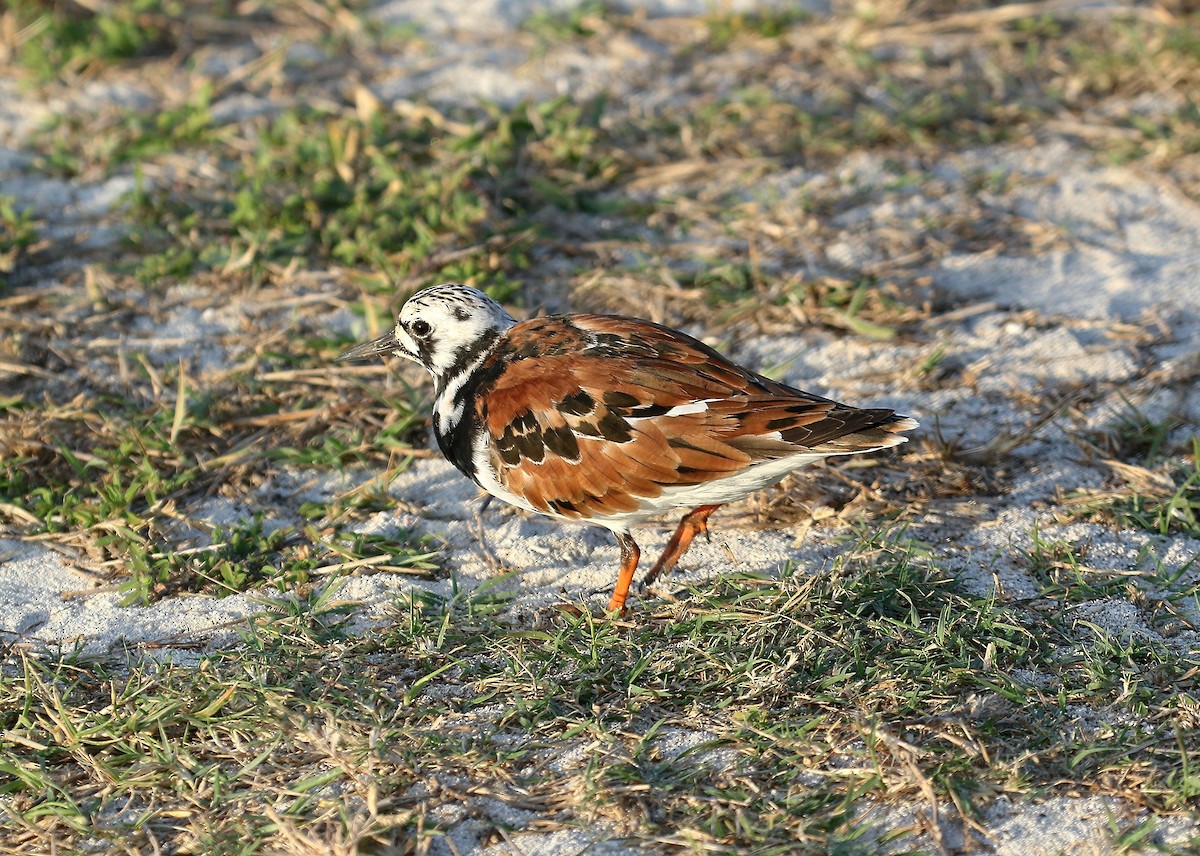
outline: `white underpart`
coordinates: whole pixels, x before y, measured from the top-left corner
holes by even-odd
[[[706,505],[720,505],[741,499],[753,492],[774,485],[790,472],[828,456],[823,454],[799,454],[785,458],[761,462],[739,472],[701,484],[666,487],[658,497],[641,498],[641,506],[638,510],[611,516],[603,520],[596,519],[591,521],[614,531],[626,531],[632,526],[656,515],[672,510],[689,510]]]
[[[525,499],[510,491],[499,482],[491,463],[488,446],[488,433],[481,431],[473,442],[472,457],[475,475],[480,486],[491,495],[508,503],[523,509],[562,519],[569,519],[560,515],[544,512],[536,508]]]

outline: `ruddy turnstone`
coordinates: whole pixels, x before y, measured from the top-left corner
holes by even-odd
[[[673,509],[688,509],[663,552],[644,580],[648,584],[673,567],[697,533],[707,533],[707,518],[720,506],[780,481],[789,472],[823,457],[876,451],[907,441],[901,433],[918,427],[916,421],[882,408],[860,409],[787,386],[736,365],[691,336],[642,319],[594,314],[567,314],[516,321],[498,303],[476,289],[455,283],[424,289],[404,303],[394,329],[337,357],[339,361],[394,354],[422,364],[435,382],[433,422],[436,441],[447,459],[488,493],[518,507],[555,518],[597,524],[613,531],[621,549],[621,567],[608,610],[622,611],[641,554],[630,528],[649,517]]]

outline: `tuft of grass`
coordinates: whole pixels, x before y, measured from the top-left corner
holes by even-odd
[[[1120,99],[1115,116],[1109,119],[1114,131],[1095,135],[1095,145],[1117,163],[1137,160],[1151,166],[1163,167],[1200,152],[1200,112],[1191,97],[1178,106],[1146,113],[1130,108],[1139,95],[1161,92],[1161,80],[1195,80],[1200,74],[1200,51],[1195,33],[1200,16],[1194,9],[1179,16],[1172,24],[1150,23],[1143,19],[1115,19],[1099,33],[1094,26],[1049,32],[1029,42],[1031,61],[1042,62],[1052,58],[1065,61],[1053,84],[1047,88],[1048,93],[1065,106],[1075,109],[1087,109],[1103,100]],[[1181,188],[1195,199],[1198,191],[1194,182],[1186,181]]]
[[[431,562],[437,553],[426,541],[402,532],[388,539],[343,531],[340,527],[322,531],[311,525],[297,529],[285,525],[266,530],[261,512],[249,520],[212,530],[210,544],[193,548],[152,550],[138,544],[127,545],[129,578],[120,585],[127,602],[146,604],[182,591],[223,596],[262,588],[268,584],[282,593],[309,584],[312,579],[363,568],[369,572],[389,571],[427,577],[438,567]]]
[[[606,30],[609,25],[608,21],[612,16],[611,4],[602,0],[585,0],[564,13],[542,9],[537,10],[523,23],[522,29],[536,37],[544,46],[572,39],[588,39]]]
[[[1158,421],[1151,420],[1138,408],[1127,402],[1125,408],[1118,414],[1116,422],[1105,442],[1108,451],[1115,457],[1139,463],[1145,466],[1152,466],[1162,461],[1170,434],[1181,424],[1174,415]]]
[[[818,163],[859,149],[908,148],[930,150],[936,146],[994,143],[1011,137],[1042,114],[1038,105],[1019,101],[1004,106],[987,95],[985,80],[966,78],[942,88],[931,88],[927,82],[892,77],[885,69],[876,68],[874,85],[881,91],[878,97],[869,100],[856,90],[841,91],[819,101],[803,104],[783,99],[763,86],[751,86],[701,106],[689,115],[672,117],[673,121],[689,128],[696,148],[711,158],[778,158],[788,165]]]
[[[17,61],[40,80],[47,81],[63,76],[72,77],[94,72],[103,66],[137,57],[168,52],[175,46],[171,22],[183,15],[184,5],[174,0],[142,0],[93,6],[53,2],[49,0],[14,0],[8,12],[23,33],[16,55]]]
[[[300,6],[272,4],[244,6],[224,0],[132,0],[110,3],[73,3],[56,0],[12,0],[0,14],[0,32],[14,35],[9,46],[13,63],[39,84],[58,82],[70,84],[100,74],[114,67],[148,66],[168,59],[172,54],[193,50],[201,44],[226,40],[233,34],[252,30],[267,31],[283,25],[302,38],[311,39],[332,53],[366,43],[369,39],[400,38],[412,33],[402,26],[386,32],[360,19],[361,0],[321,0]]]
[[[1078,545],[1062,540],[1049,540],[1036,528],[1030,535],[1030,547],[1023,552],[1029,572],[1039,584],[1038,597],[1067,610],[1073,604],[1115,596],[1122,597],[1128,594],[1132,577],[1126,572],[1107,572],[1090,567],[1085,563],[1085,550]]]
[[[894,338],[900,325],[910,323],[924,313],[901,298],[901,290],[890,284],[867,279],[850,282],[829,277],[818,281],[801,282],[788,291],[786,299],[789,304],[800,308],[803,313],[833,326],[848,330],[864,337],[886,341]]]
[[[27,209],[18,209],[16,200],[9,196],[0,196],[0,291],[4,290],[8,283],[7,278],[15,269],[20,258],[36,245],[38,240],[37,223],[32,213]]]
[[[812,17],[810,13],[800,8],[772,8],[749,12],[712,13],[705,21],[708,33],[708,42],[707,47],[711,50],[721,50],[727,48],[738,36],[751,35],[769,39],[776,39],[782,37],[792,28],[810,21]]]
[[[1190,453],[1177,459],[1166,459],[1153,468],[1111,460],[1105,462],[1118,483],[1115,487],[1096,490],[1078,491],[1061,495],[1059,500],[1068,515],[1085,515],[1104,520],[1118,527],[1132,527],[1164,535],[1179,533],[1200,538],[1200,436],[1192,436]],[[1158,441],[1151,439],[1151,448],[1157,448]],[[1138,434],[1139,442],[1145,439],[1144,435]]]

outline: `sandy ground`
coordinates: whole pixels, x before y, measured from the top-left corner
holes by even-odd
[[[914,528],[968,589],[1032,593],[1035,584],[1014,558],[1037,526],[1046,537],[1089,543],[1089,561],[1097,568],[1130,568],[1152,544],[1166,567],[1179,568],[1200,553],[1200,543],[1183,536],[1165,538],[1084,523],[1057,524],[1047,506],[1058,490],[1099,486],[1106,474],[1084,459],[1070,435],[1109,424],[1130,400],[1152,418],[1173,412],[1193,428],[1200,420],[1200,388],[1166,388],[1160,379],[1189,370],[1200,356],[1200,208],[1165,182],[1133,168],[1105,165],[1063,137],[1032,148],[983,147],[949,156],[932,168],[940,194],[886,192],[890,174],[870,156],[854,155],[834,173],[840,181],[852,181],[866,201],[843,218],[846,238],[824,250],[844,264],[870,264],[877,253],[870,237],[883,228],[908,229],[953,207],[978,169],[1002,170],[1008,178],[1001,190],[981,192],[983,205],[1058,232],[1062,239],[1041,253],[988,252],[950,254],[927,272],[938,288],[975,302],[976,310],[939,326],[933,339],[973,383],[918,396],[891,393],[886,372],[928,357],[932,344],[881,344],[820,331],[739,342],[734,356],[750,365],[784,364],[786,381],[859,404],[895,406],[968,448],[1023,429],[1034,416],[1022,407],[1022,390],[1089,386],[1099,402],[1082,422],[1054,421],[1014,454],[1010,491],[932,510]],[[60,554],[36,541],[0,537],[0,630],[40,645],[108,652],[205,640],[213,646],[233,644],[237,623],[264,608],[254,596],[168,598],[147,608],[120,606],[120,593],[104,589]],[[378,19],[455,35],[415,73],[401,63],[376,81],[382,100],[417,97],[462,103],[619,89],[653,58],[634,44],[626,56],[555,52],[535,62],[503,37],[539,4],[461,0],[437,6],[400,0],[378,4]],[[602,602],[611,586],[618,550],[607,532],[517,515],[493,505],[484,515],[489,545],[502,562],[521,570],[507,585],[516,590],[515,610],[529,610],[586,592]],[[73,105],[39,102],[0,80],[0,194],[14,195],[65,231],[92,229],[91,243],[104,245],[103,216],[130,185],[126,175],[93,184],[62,181],[39,173],[22,150],[23,141],[43,118]],[[365,529],[383,534],[401,527],[430,534],[445,542],[457,585],[476,586],[493,574],[479,547],[473,516],[479,504],[474,487],[440,459],[418,460],[389,486],[403,510],[378,513]],[[1032,804],[1002,801],[992,806],[987,822],[996,854],[1109,853],[1108,817],[1130,809],[1108,799],[1060,797]],[[681,567],[681,580],[700,579],[729,568],[729,554],[746,571],[770,572],[786,559],[813,568],[826,567],[839,548],[831,529],[754,531],[720,526],[712,544],[697,543]],[[364,616],[381,616],[399,592],[417,584],[448,595],[452,581],[377,574],[347,579],[341,595],[361,602]],[[148,335],[163,337],[163,362],[180,343],[200,348],[241,319],[238,306],[197,317],[183,313]],[[605,842],[612,829],[516,836],[525,853],[621,853],[625,848]],[[1125,601],[1088,605],[1091,620],[1117,633],[1151,633]],[[297,471],[310,496],[332,497],[373,474],[362,472],[312,481]],[[243,507],[221,500],[206,510],[211,522],[229,521],[260,507],[264,497],[249,496]],[[866,807],[879,832],[914,822],[903,808]],[[1159,827],[1163,842],[1182,844],[1200,825],[1177,818]],[[79,95],[138,103],[154,96],[118,88]],[[659,13],[703,12],[709,3],[654,3]],[[481,853],[467,824],[454,836],[459,853]],[[1172,333],[1147,344],[1134,335],[1162,322]],[[666,539],[665,523],[641,536],[648,553]],[[1195,647],[1195,633],[1181,633],[1171,644]],[[656,92],[636,88],[627,97],[652,102]],[[812,177],[799,175],[793,193]]]

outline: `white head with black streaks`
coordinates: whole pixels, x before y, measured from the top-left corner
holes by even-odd
[[[517,323],[501,306],[481,291],[462,284],[442,284],[418,292],[404,304],[393,329],[378,339],[360,345],[341,355],[338,360],[359,359],[375,355],[394,354],[422,364],[432,375],[439,392],[476,366],[503,333]]]

